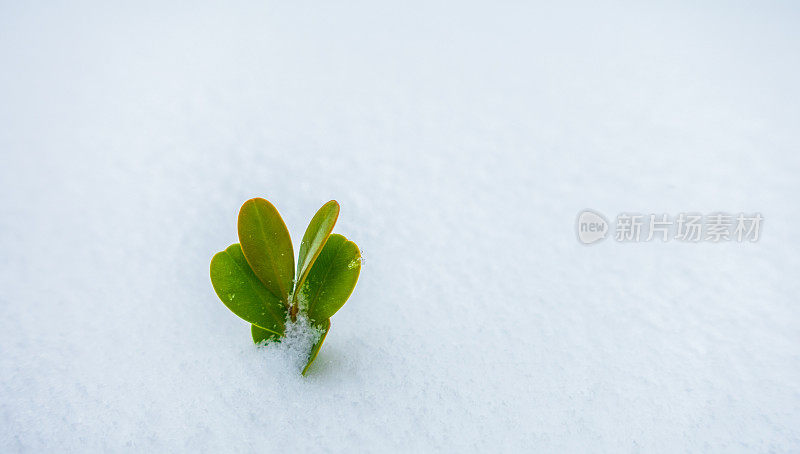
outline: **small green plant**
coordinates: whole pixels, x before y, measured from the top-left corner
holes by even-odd
[[[238,216],[238,230],[239,242],[216,254],[211,261],[210,276],[216,294],[233,313],[251,324],[251,332],[254,343],[279,341],[285,336],[287,323],[295,323],[299,317],[304,317],[322,333],[313,346],[302,374],[306,373],[316,357],[330,327],[330,317],[340,309],[352,293],[360,273],[361,255],[357,245],[338,234],[331,233],[339,214],[339,205],[334,199],[322,206],[313,217],[302,239],[296,269],[290,233],[277,210],[267,199],[254,198],[243,203]]]

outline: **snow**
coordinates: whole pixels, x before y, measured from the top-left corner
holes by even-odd
[[[0,11],[0,451],[397,452],[800,451],[800,329],[797,232],[800,161],[800,9],[792,3],[561,3],[551,6],[498,2],[233,2],[216,5],[3,2]],[[306,377],[292,371],[291,358],[252,345],[249,328],[216,298],[207,272],[212,255],[236,241],[236,215],[243,200],[266,197],[282,212],[297,247],[308,220],[323,203],[336,198],[342,207],[336,230],[361,246],[365,260],[354,295],[336,315],[318,358]],[[765,217],[757,243],[617,243],[612,238],[587,246],[576,239],[575,217],[586,208],[613,219],[618,213],[759,212]]]
[[[302,372],[306,366],[313,347],[323,333],[323,330],[315,328],[304,314],[300,313],[294,322],[287,315],[285,335],[277,342],[262,341],[259,345],[263,347],[265,358],[265,367],[274,368],[284,368],[280,373],[289,375]]]

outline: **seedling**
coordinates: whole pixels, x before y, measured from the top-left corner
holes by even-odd
[[[286,335],[286,323],[296,323],[298,316],[305,317],[322,333],[313,346],[302,374],[306,373],[315,359],[330,328],[330,317],[340,309],[352,293],[360,273],[361,255],[357,245],[338,234],[331,233],[339,213],[339,205],[334,199],[321,207],[314,216],[305,232],[299,250],[299,257],[295,268],[292,242],[286,225],[275,207],[266,199],[254,198],[243,203],[238,216],[238,230],[239,242],[216,254],[211,261],[210,274],[214,290],[225,305],[235,314],[251,324],[251,335],[255,343],[279,342]]]

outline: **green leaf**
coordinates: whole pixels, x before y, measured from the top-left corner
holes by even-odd
[[[256,276],[246,261],[239,244],[233,244],[224,251],[218,253],[213,257],[210,267],[210,277],[215,291],[224,304],[233,312],[240,317],[264,330],[270,331],[276,335],[282,336],[285,330],[286,308],[262,283]]]
[[[309,359],[305,367],[302,372],[302,375],[306,376],[305,375],[316,358],[327,335],[330,329],[331,324],[329,318],[322,323],[320,327],[324,329],[324,331],[317,342],[313,347],[310,353]]]
[[[276,340],[280,337],[278,334],[271,331],[265,330],[255,325],[251,325],[251,333],[254,343],[258,344],[264,341],[270,342]]]
[[[299,250],[299,256],[297,266],[297,274],[298,278],[296,284],[295,293],[293,301],[297,300],[298,289],[302,288],[308,274],[311,269],[312,265],[322,250],[337,220],[340,209],[339,205],[335,200],[331,200],[320,208],[314,216],[308,226],[303,237]]]
[[[244,256],[255,274],[267,288],[272,293],[288,306],[288,297],[291,290],[294,276],[294,262],[293,251],[290,234],[282,218],[274,206],[266,200],[261,198],[253,198],[244,203],[239,213],[238,222],[238,234]]]
[[[361,263],[359,250],[355,243],[347,240],[344,236],[337,234],[332,234],[327,241],[309,273],[301,293],[301,307],[305,308],[311,321],[320,325],[338,311],[350,296],[356,284],[360,271]]]

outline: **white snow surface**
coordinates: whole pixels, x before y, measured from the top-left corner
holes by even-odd
[[[324,332],[312,325],[305,313],[300,312],[294,322],[287,316],[284,335],[278,341],[262,341],[258,344],[264,348],[266,358],[265,362],[271,367],[287,366],[285,373],[290,374],[301,373],[307,365],[313,347]]]
[[[555,5],[496,2],[337,2],[237,1],[213,3],[1,2],[0,15],[0,452],[569,452],[800,451],[800,264],[797,229],[800,224],[800,6],[791,2],[559,2]],[[290,361],[252,345],[249,328],[217,299],[208,276],[212,255],[236,241],[236,215],[242,202],[257,195],[272,200],[288,224],[296,249],[308,221],[322,203],[335,198],[343,207],[335,230],[360,245],[366,259],[354,295],[336,315],[319,357],[306,378],[291,370]],[[584,207],[604,213],[761,212],[765,219],[758,243],[578,243],[573,223]]]

